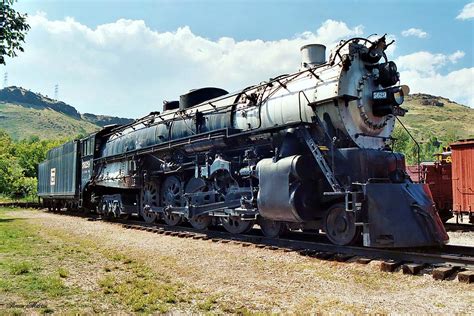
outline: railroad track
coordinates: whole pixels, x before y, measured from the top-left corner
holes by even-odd
[[[365,265],[372,261],[379,263],[381,271],[390,272],[401,271],[405,274],[417,275],[430,273],[436,280],[453,280],[457,278],[460,282],[474,283],[474,247],[448,245],[438,248],[388,249],[380,249],[355,246],[340,246],[329,243],[323,235],[298,232],[292,232],[282,238],[269,238],[261,235],[259,230],[255,230],[243,235],[234,235],[217,228],[204,231],[198,230],[190,226],[169,226],[161,224],[149,224],[136,220],[111,219],[106,221],[112,224],[119,225],[126,229],[134,229],[183,238],[190,238],[204,240],[209,240],[213,242],[237,244],[246,247],[252,246],[276,251],[291,252],[297,252],[301,255],[318,259],[342,262],[356,262]],[[60,212],[53,213],[66,216],[79,216],[92,221],[103,220],[99,215],[91,213],[71,212]],[[33,207],[30,203],[28,207]]]
[[[474,232],[474,224],[468,223],[445,223],[444,225],[447,231],[451,231],[468,232]]]
[[[36,202],[0,202],[0,207],[12,207],[37,208],[42,208],[42,206],[40,203]]]
[[[194,229],[190,226],[169,226],[161,224],[149,224],[136,220],[127,220],[113,219],[106,222],[122,226],[126,229],[133,229],[183,238],[190,238],[222,243],[230,243],[240,245],[244,247],[253,247],[286,252],[297,252],[301,255],[318,259],[342,262],[356,262],[362,264],[367,264],[372,261],[379,263],[381,271],[390,272],[401,271],[405,274],[416,275],[430,273],[436,280],[453,280],[457,278],[460,282],[474,283],[474,247],[447,245],[441,248],[389,249],[379,249],[354,246],[340,246],[329,243],[324,236],[299,232],[292,232],[283,238],[270,238],[262,236],[259,230],[254,230],[244,235],[234,235],[217,228],[204,231]],[[102,220],[97,214],[78,214],[58,212],[62,215],[77,215],[93,220]]]
[[[474,232],[474,224],[468,223],[444,223],[444,225],[447,231],[472,232]],[[41,204],[37,202],[0,202],[0,207],[15,207],[36,208],[42,208]]]

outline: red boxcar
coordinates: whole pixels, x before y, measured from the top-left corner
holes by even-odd
[[[452,184],[453,204],[453,213],[462,219],[463,216],[467,215],[471,223],[474,223],[474,140],[464,140],[453,143],[450,145],[452,153]]]
[[[452,192],[452,185],[451,170],[452,170],[449,153],[444,153],[437,156],[437,161],[433,162],[421,162],[419,169],[416,165],[407,167],[407,173],[414,182],[420,182],[428,184],[440,216],[444,223],[446,221],[453,216],[451,210],[453,205]]]

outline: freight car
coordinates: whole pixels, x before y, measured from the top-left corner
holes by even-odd
[[[414,182],[423,183],[428,185],[439,214],[444,223],[453,217],[452,208],[453,204],[452,185],[452,177],[451,152],[445,152],[436,155],[436,160],[433,162],[423,162],[419,165],[407,166],[407,173]]]
[[[423,162],[419,165],[407,166],[407,173],[414,182],[423,183],[428,185],[442,221],[445,222],[454,216],[456,217],[456,222],[463,221],[466,216],[470,223],[474,223],[474,184],[473,180],[474,172],[473,168],[474,164],[474,140],[461,140],[450,144],[449,150],[437,155],[435,162]]]
[[[454,143],[450,144],[452,165],[452,189],[453,205],[452,210],[458,221],[463,219],[464,215],[468,218],[469,222],[474,224],[474,140],[470,139],[471,140],[461,140]]]
[[[127,125],[110,126],[79,141],[78,170],[56,168],[53,175],[58,178],[58,169],[70,173],[69,180],[77,186],[78,194],[68,194],[68,200],[107,216],[126,216],[139,213],[148,223],[162,218],[168,225],[178,225],[185,220],[200,230],[213,225],[222,225],[227,231],[237,234],[246,232],[257,223],[266,236],[276,237],[288,229],[314,229],[324,231],[331,242],[341,245],[352,244],[361,240],[366,247],[403,247],[440,245],[447,242],[448,237],[435,208],[427,185],[412,183],[406,175],[403,155],[390,151],[391,137],[397,115],[403,115],[406,111],[400,107],[409,87],[399,85],[399,75],[394,61],[388,61],[385,52],[388,45],[384,36],[374,41],[366,38],[353,38],[339,43],[326,61],[325,46],[316,44],[302,46],[302,63],[298,71],[280,76],[233,93],[217,88],[200,88],[180,96],[179,100],[164,102],[163,112],[154,112]],[[40,193],[46,205],[64,205],[63,196],[56,197],[51,186],[53,163],[49,161],[40,176]],[[71,176],[80,173],[80,179]]]

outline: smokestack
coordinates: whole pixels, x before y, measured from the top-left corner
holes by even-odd
[[[308,68],[312,67],[326,63],[325,55],[326,49],[325,45],[319,44],[309,44],[302,47],[301,46],[302,61],[301,68]]]

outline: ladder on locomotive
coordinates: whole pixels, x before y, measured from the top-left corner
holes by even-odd
[[[329,184],[334,192],[339,193],[343,192],[342,188],[335,176],[334,173],[328,164],[324,155],[320,148],[320,145],[319,145],[306,127],[302,127],[300,131],[301,136],[310,150],[317,163],[324,175]],[[314,118],[316,127],[318,129],[318,133],[327,141],[323,141],[328,145],[327,147],[333,149],[333,145],[328,136],[324,130],[318,117],[317,116]]]

